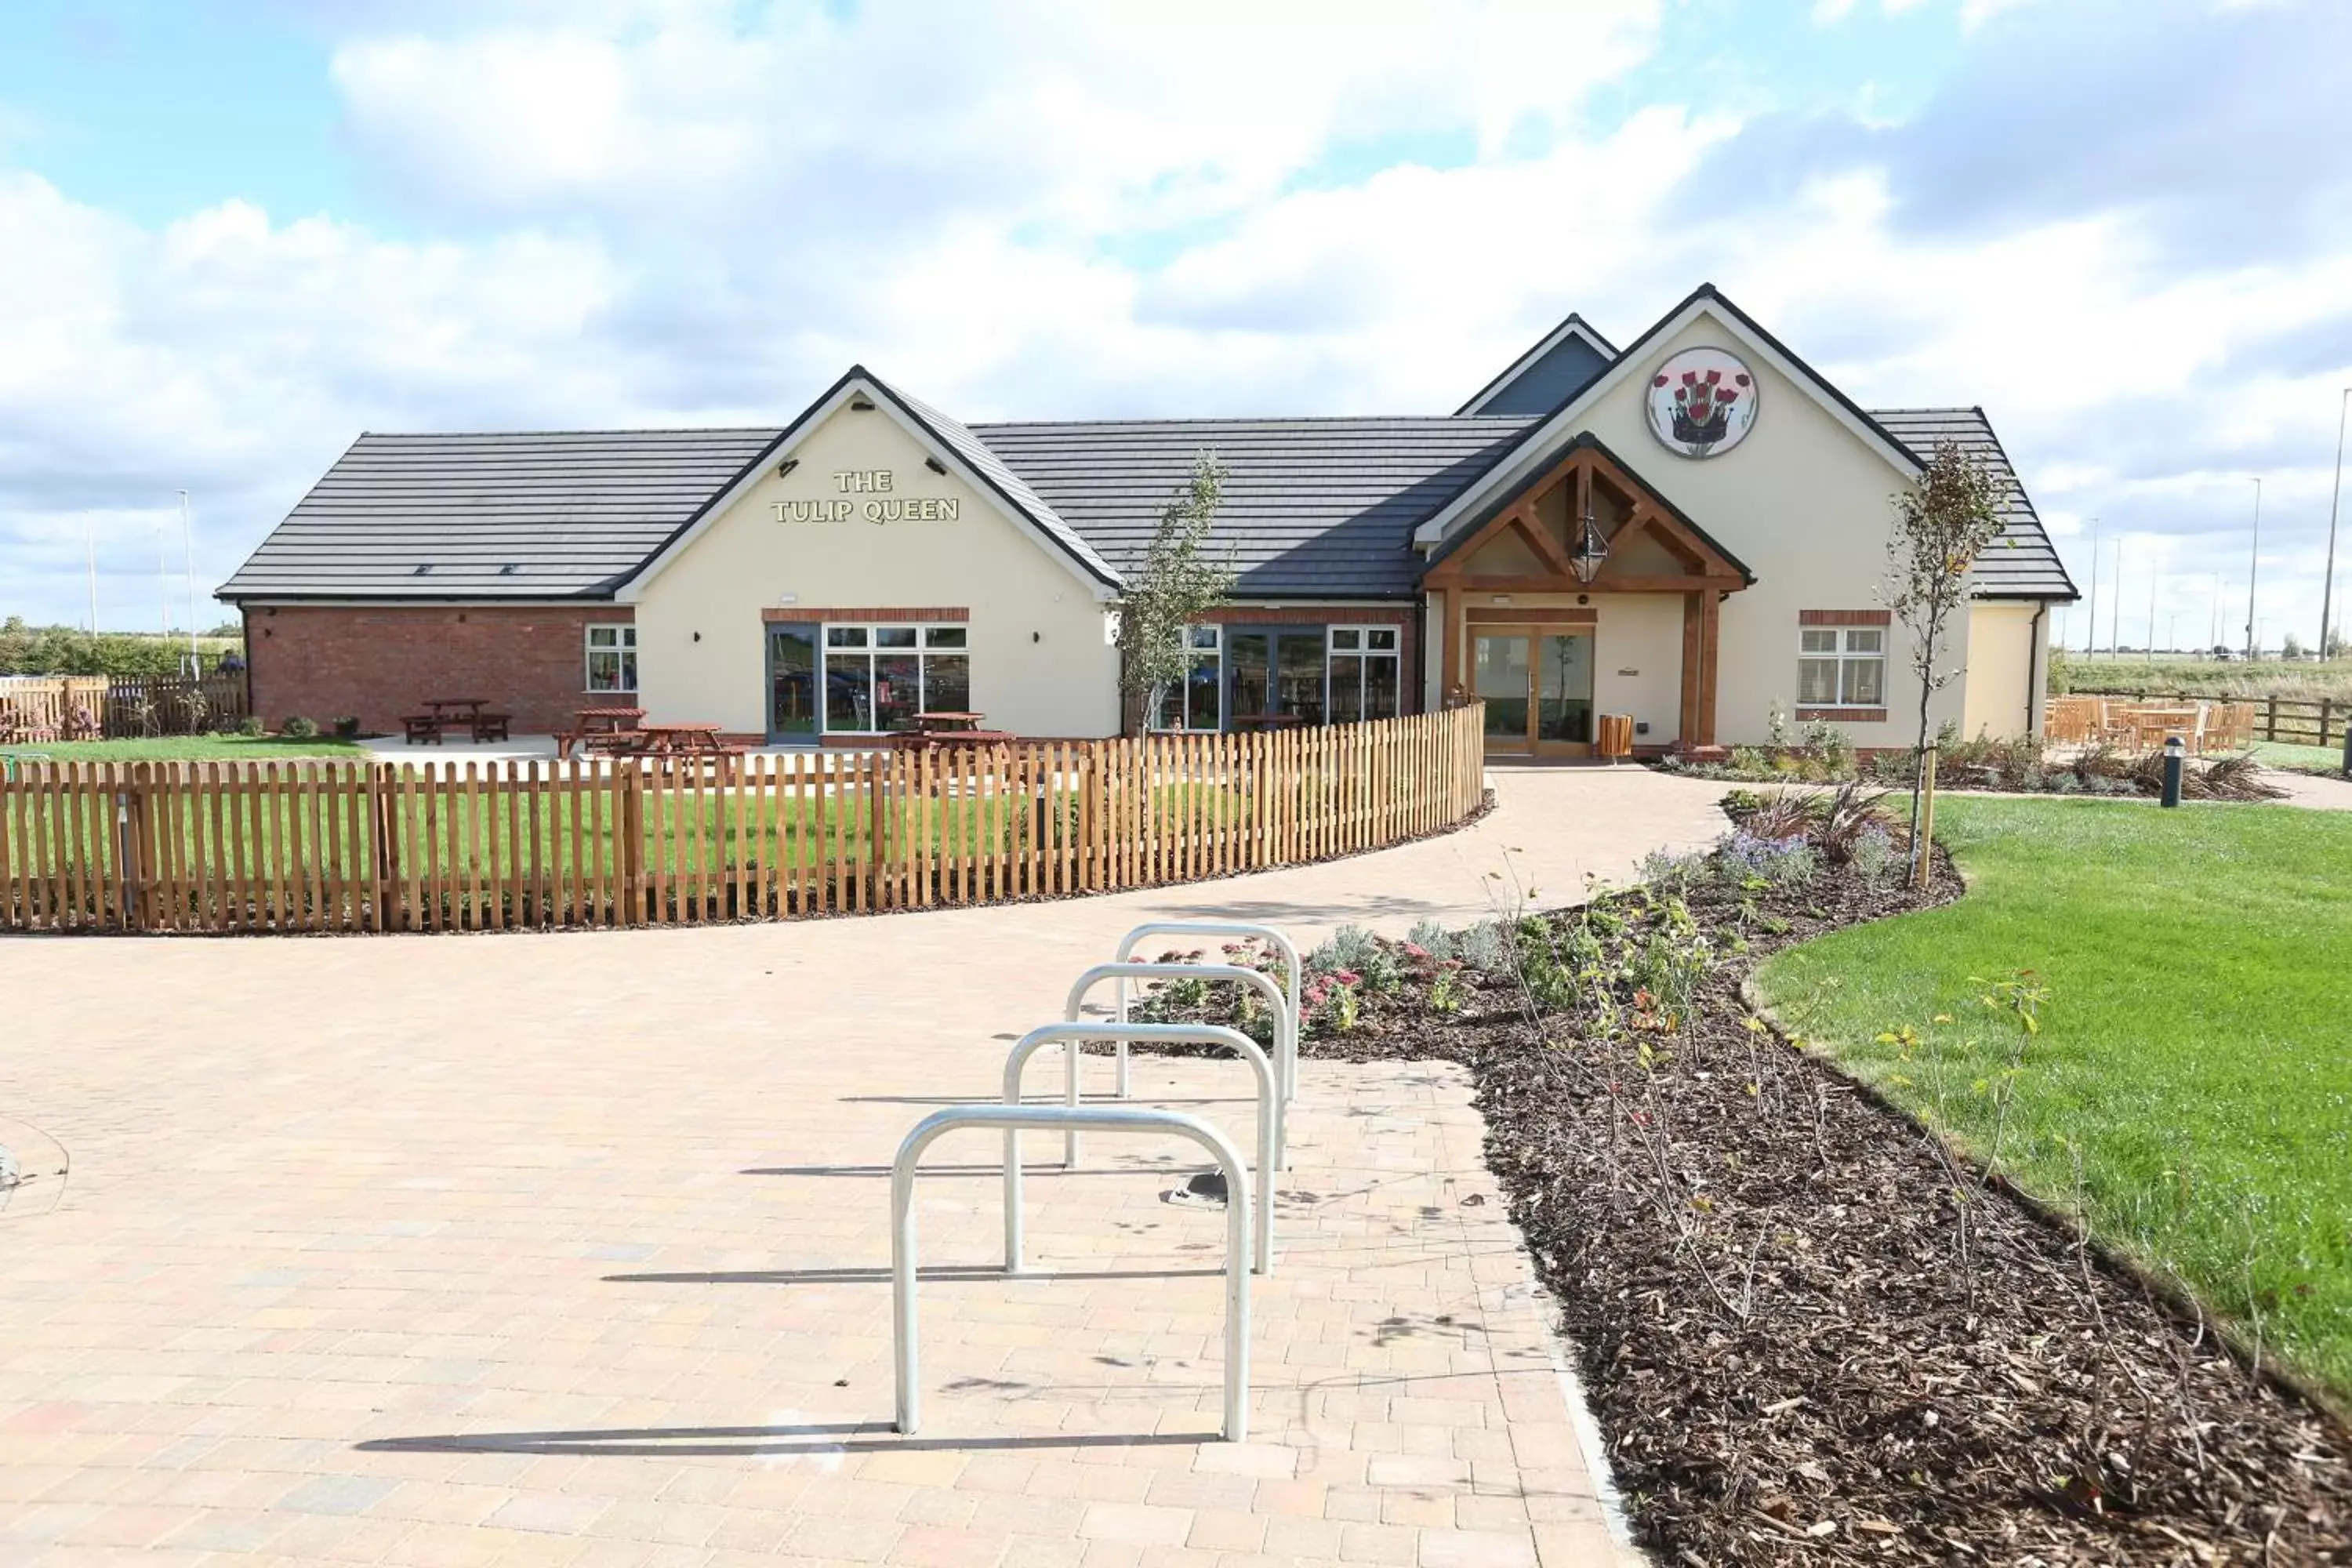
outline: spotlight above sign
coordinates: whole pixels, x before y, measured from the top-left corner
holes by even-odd
[[[1651,377],[1645,398],[1649,426],[1661,444],[1682,457],[1697,459],[1719,456],[1738,446],[1752,428],[1759,408],[1759,389],[1746,363],[1727,351],[1705,347],[1686,349],[1671,356]]]

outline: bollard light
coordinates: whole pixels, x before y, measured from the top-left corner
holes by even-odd
[[[2174,809],[2180,805],[2182,774],[2186,747],[2181,736],[2174,735],[2165,742],[2161,806]]]

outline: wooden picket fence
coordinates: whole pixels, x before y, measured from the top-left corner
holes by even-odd
[[[915,909],[1157,886],[1284,865],[1391,844],[1460,822],[1483,798],[1481,713],[1475,709],[1276,734],[1191,736],[899,752],[809,752],[636,762],[352,763],[33,763],[0,785],[0,930],[210,933],[465,931],[659,925]]]
[[[242,672],[197,678],[118,678],[78,676],[0,677],[0,743],[41,743],[86,739],[131,739],[204,733],[232,726],[247,714],[247,688]]]

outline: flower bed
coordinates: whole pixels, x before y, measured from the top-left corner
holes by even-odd
[[[2065,752],[2049,751],[2037,739],[1962,741],[1948,733],[1938,739],[1937,789],[2128,797],[2161,795],[2164,762],[2161,752],[2127,753],[2099,745]],[[1796,741],[1780,745],[1737,747],[1723,762],[1699,763],[1667,756],[1653,764],[1662,771],[1730,782],[1791,784],[1860,782],[1908,788],[1914,771],[1914,752],[1904,751],[1859,755],[1839,731],[1810,724]],[[2191,800],[2257,801],[2280,798],[2284,793],[2263,779],[2263,763],[2252,752],[2210,758],[2187,758],[2183,769],[2183,795]]]
[[[1748,802],[1737,830],[1706,854],[1653,858],[1638,888],[1603,894],[1581,910],[1498,919],[1464,933],[1422,928],[1404,944],[1349,932],[1313,957],[1305,1050],[1313,1057],[1449,1058],[1471,1068],[1488,1130],[1486,1151],[1544,1280],[1555,1294],[1638,1530],[1670,1560],[1686,1563],[2352,1562],[2352,1488],[2345,1429],[2248,1368],[2211,1333],[1928,1133],[1770,1030],[1743,1002],[1742,983],[1766,953],[1836,927],[1959,897],[1958,880],[1939,858],[1931,889],[1904,886],[1896,830],[1856,791],[1834,799]],[[2012,1039],[2019,1069],[2030,1071],[2039,995],[2030,976],[1987,979],[1979,1027]],[[1160,1016],[1228,1018],[1237,999],[1190,982],[1146,1000]]]

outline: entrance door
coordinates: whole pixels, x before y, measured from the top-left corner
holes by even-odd
[[[770,700],[766,736],[771,743],[816,743],[820,722],[817,645],[820,629],[816,625],[772,624],[767,627],[767,670]]]
[[[1484,701],[1484,733],[1488,752],[1528,752],[1534,749],[1530,722],[1531,699],[1531,638],[1525,634],[1478,632],[1473,637],[1473,696]]]
[[[1556,634],[1528,630],[1478,630],[1472,634],[1472,695],[1485,701],[1485,747],[1490,754],[1583,755],[1589,752],[1593,736],[1593,639],[1590,634]]]
[[[1535,739],[1541,751],[1565,751],[1572,746],[1580,754],[1593,741],[1593,639],[1588,635],[1545,635],[1536,638],[1536,667]]]

